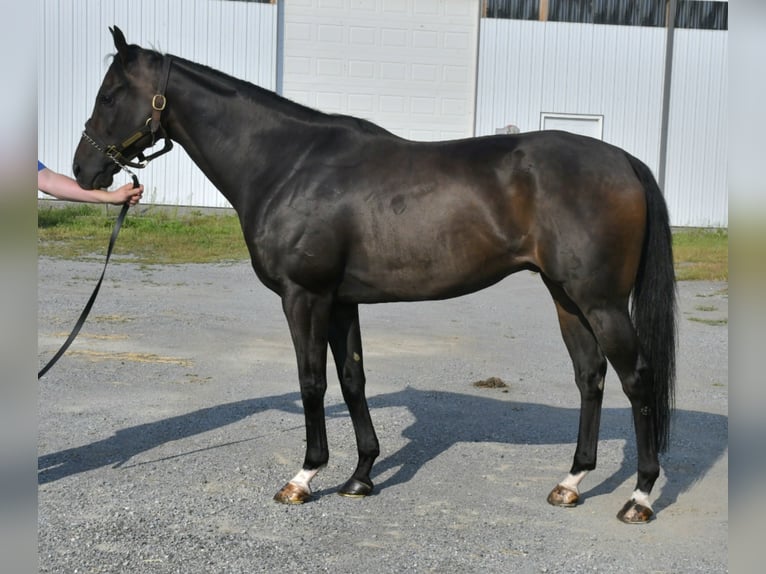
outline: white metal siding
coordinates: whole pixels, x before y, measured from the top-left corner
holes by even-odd
[[[727,155],[728,151],[728,76],[727,72],[728,50],[728,33],[719,31],[699,30],[675,30],[669,121],[665,193],[673,223],[679,226],[728,227]]]
[[[332,113],[344,113],[368,119],[404,137],[420,140],[446,139],[471,136],[473,132],[476,57],[478,25],[478,0],[288,0],[285,5],[285,27],[284,95],[303,104]]]
[[[200,0],[133,0],[129,2],[113,0],[39,0],[41,29],[39,34],[38,67],[38,158],[54,170],[70,175],[74,151],[79,142],[83,125],[91,113],[97,91],[110,62],[108,55],[114,53],[114,45],[108,27],[117,24],[130,42],[205,64],[269,89],[275,89],[277,14],[276,5],[234,1]],[[191,161],[179,145],[171,153],[162,157],[138,174],[145,187],[144,202],[185,206],[223,207],[229,204]],[[129,181],[128,177],[118,176],[114,185]]]
[[[625,149],[643,160],[656,172],[659,162],[665,33],[664,29],[621,26],[602,26],[549,22],[491,19],[481,19],[476,135],[487,135],[508,124],[517,125],[523,132],[540,130],[540,113],[577,114],[603,116],[603,139]]]

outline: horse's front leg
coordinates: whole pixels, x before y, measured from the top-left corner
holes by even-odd
[[[302,470],[295,475],[274,497],[276,501],[288,504],[299,504],[308,500],[311,496],[310,482],[321,467],[325,466],[329,458],[325,421],[324,400],[327,385],[326,376],[327,338],[329,317],[332,300],[330,296],[321,296],[296,288],[288,292],[283,298],[283,307],[289,326],[297,358],[301,396],[304,410],[306,431],[306,452]]]
[[[372,493],[373,485],[370,476],[372,466],[380,451],[379,445],[370,415],[365,394],[365,379],[361,338],[357,305],[344,305],[336,304],[332,309],[329,333],[329,342],[335,361],[344,399],[349,410],[355,433],[358,452],[358,464],[352,476],[339,490],[339,494],[352,497],[362,497]]]

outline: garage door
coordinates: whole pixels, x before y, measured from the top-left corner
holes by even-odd
[[[418,140],[448,139],[473,136],[477,38],[479,15],[478,0],[291,0],[285,3],[285,24],[283,94],[290,99],[326,112],[349,114],[370,120],[403,137]]]

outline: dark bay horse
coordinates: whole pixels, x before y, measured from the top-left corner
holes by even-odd
[[[443,299],[480,290],[519,270],[536,270],[552,295],[581,396],[579,434],[571,471],[547,497],[551,505],[574,506],[579,500],[579,483],[595,465],[606,363],[613,365],[632,407],[638,454],[636,490],[617,515],[624,522],[646,522],[653,516],[649,496],[660,471],[658,454],[667,447],[675,376],[675,284],[668,213],[661,191],[647,166],[624,151],[597,140],[561,132],[539,132],[431,143],[406,141],[365,120],[311,110],[251,84],[181,58],[130,45],[117,27],[111,29],[117,52],[98,93],[94,110],[75,154],[73,170],[81,187],[108,187],[120,166],[159,155],[143,156],[158,140],[178,142],[236,210],[257,277],[280,296],[295,348],[308,442],[302,469],[274,498],[283,503],[300,503],[311,497],[310,481],[329,458],[324,409],[328,344],[334,356],[343,395],[353,423],[358,449],[358,465],[339,493],[362,497],[372,492],[371,469],[380,449],[367,406],[358,304]]]

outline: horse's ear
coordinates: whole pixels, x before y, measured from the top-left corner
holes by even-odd
[[[124,35],[122,31],[115,25],[114,27],[110,27],[109,29],[113,37],[114,43],[118,53],[123,62],[127,62],[128,45]]]

